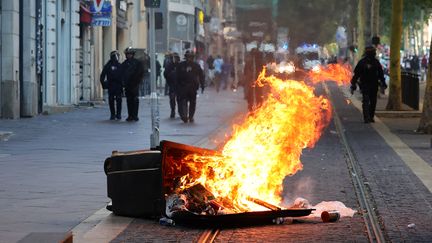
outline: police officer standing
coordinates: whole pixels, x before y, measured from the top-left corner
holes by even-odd
[[[110,112],[111,113],[110,120],[118,119],[119,120],[121,119],[122,99],[122,81],[120,75],[120,70],[119,55],[118,51],[112,51],[110,54],[110,60],[105,64],[103,69],[100,75],[100,81],[104,89],[108,89],[108,97]]]
[[[373,46],[369,46],[365,48],[365,54],[363,58],[359,61],[354,70],[354,75],[351,81],[351,85],[350,89],[352,94],[357,89],[357,82],[360,78],[359,86],[363,96],[362,103],[363,115],[364,119],[364,123],[374,122],[374,118],[377,100],[377,96],[378,88],[380,85],[382,93],[387,88],[382,67],[378,60],[376,58],[376,50]]]
[[[138,99],[139,91],[139,86],[142,81],[143,76],[144,72],[144,67],[142,63],[138,60],[134,58],[135,52],[131,47],[127,47],[124,52],[126,56],[126,60],[121,64],[121,71],[123,80],[123,84],[125,88],[125,91],[127,103],[128,115],[126,121],[138,121],[139,97]]]
[[[164,71],[164,75],[169,91],[169,102],[171,110],[170,118],[175,118],[176,97],[177,81],[176,82],[177,76],[176,71],[178,66],[180,62],[180,58],[178,54],[179,53],[173,53],[171,62],[169,62],[166,66]]]
[[[179,100],[179,111],[181,119],[185,123],[189,122],[193,123],[196,106],[196,101],[197,91],[201,84],[201,92],[205,91],[204,90],[204,76],[203,71],[199,65],[194,60],[194,55],[191,51],[186,51],[185,56],[186,60],[180,63],[177,68],[177,93]]]
[[[245,87],[246,97],[248,104],[248,109],[251,113],[256,109],[262,104],[264,100],[263,96],[264,94],[263,87],[260,87],[254,84],[259,75],[261,71],[264,64],[263,55],[257,48],[253,48],[249,54],[246,58],[244,70],[245,76],[244,74],[245,82],[244,80]]]

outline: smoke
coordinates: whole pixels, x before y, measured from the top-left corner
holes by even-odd
[[[300,198],[298,197],[305,198],[309,198],[313,200],[314,194],[314,190],[316,182],[312,177],[306,176],[295,182],[290,182],[291,178],[292,177],[286,177],[283,184],[284,184],[283,197],[282,201],[281,206],[285,207],[289,207],[294,204],[295,199]]]

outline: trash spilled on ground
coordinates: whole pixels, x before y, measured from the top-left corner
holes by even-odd
[[[175,221],[188,224],[199,224],[214,225],[218,224],[229,225],[265,223],[281,224],[285,222],[285,217],[300,217],[309,215],[314,209],[299,208],[285,209],[271,204],[256,198],[249,197],[248,200],[261,208],[261,211],[253,211],[237,212],[233,205],[226,202],[222,203],[217,201],[216,197],[201,184],[196,185],[172,194],[167,197],[165,214],[169,218],[164,217],[160,219],[160,225],[171,226],[175,225]],[[168,221],[169,219],[174,221]]]
[[[309,215],[304,218],[320,218],[324,222],[334,222],[338,221],[342,217],[353,217],[357,211],[352,209],[345,206],[345,204],[339,201],[323,201],[315,205],[311,205],[308,200],[300,197],[293,202],[292,208],[314,208],[315,210]]]

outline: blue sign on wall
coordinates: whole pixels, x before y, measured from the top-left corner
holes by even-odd
[[[92,0],[94,1],[90,1],[89,6],[90,4],[90,11],[92,14],[92,20],[91,25],[94,26],[111,26],[112,19],[111,18],[112,9],[111,2],[110,0]]]

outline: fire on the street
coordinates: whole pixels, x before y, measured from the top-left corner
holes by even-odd
[[[278,64],[274,63],[268,64],[267,65],[266,69],[270,69],[278,73],[285,73],[289,74],[295,72],[296,70],[296,68],[293,62],[282,62]]]
[[[314,88],[301,81],[280,79],[273,76],[267,76],[265,67],[255,83],[259,86],[267,85],[270,91],[264,104],[248,116],[243,123],[234,125],[233,134],[220,151],[220,155],[212,156],[190,155],[184,158],[182,162],[187,164],[191,171],[181,178],[181,186],[176,189],[178,193],[195,185],[200,184],[213,194],[217,202],[233,212],[256,211],[263,210],[263,208],[251,202],[249,198],[257,198],[275,205],[279,205],[281,201],[282,184],[284,177],[292,175],[303,168],[300,157],[304,148],[312,148],[319,139],[323,130],[330,122],[332,110],[329,100],[322,96],[315,96]],[[347,83],[351,76],[351,69],[347,66],[335,64],[312,71],[308,74],[313,84],[328,80],[334,80],[340,85]]]

